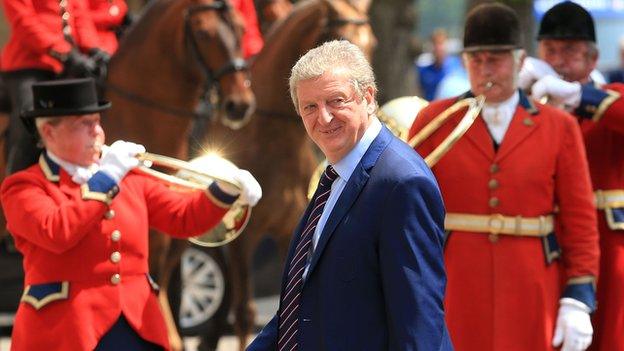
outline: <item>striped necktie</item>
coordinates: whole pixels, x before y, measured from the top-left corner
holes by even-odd
[[[294,351],[298,349],[297,338],[299,322],[299,303],[300,295],[303,283],[303,275],[307,262],[308,255],[312,250],[312,238],[322,213],[331,191],[331,186],[338,175],[332,166],[328,166],[322,175],[314,197],[312,210],[304,229],[301,234],[293,256],[288,266],[288,270],[286,287],[282,294],[279,311],[278,346],[278,351]]]

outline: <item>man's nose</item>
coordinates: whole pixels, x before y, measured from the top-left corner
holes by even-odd
[[[332,112],[327,109],[327,106],[321,106],[319,110],[319,123],[324,124],[329,124],[333,118]]]

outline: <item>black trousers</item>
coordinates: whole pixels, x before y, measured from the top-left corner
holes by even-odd
[[[126,319],[122,314],[117,321],[111,328],[102,338],[95,349],[95,351],[163,351],[162,347],[156,344],[147,341],[141,338],[139,334],[129,325]]]
[[[9,72],[3,72],[2,77],[10,98],[12,108],[11,109],[9,126],[5,146],[5,154],[7,162],[6,171],[6,175],[11,174],[35,164],[41,150],[37,147],[37,138],[28,132],[21,120],[21,114],[22,112],[33,108],[33,96],[31,88],[32,84],[41,81],[54,79],[57,76],[51,71],[29,69]]]

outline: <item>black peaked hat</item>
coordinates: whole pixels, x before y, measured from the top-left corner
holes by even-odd
[[[548,39],[581,40],[586,40],[596,42],[594,21],[590,13],[581,6],[571,1],[565,1],[554,6],[545,13],[541,21],[537,39],[539,40]]]
[[[519,20],[514,10],[507,6],[499,3],[486,3],[474,7],[467,15],[464,31],[464,41],[463,39],[464,52],[480,51],[485,50],[509,50],[522,48],[522,36],[520,29]]]
[[[105,101],[98,101],[94,79],[88,78],[82,79],[73,79],[45,81],[32,84],[33,102],[33,109],[22,113],[22,119],[34,119],[38,117],[52,117],[71,116],[89,114],[99,112],[108,109],[112,103]]]

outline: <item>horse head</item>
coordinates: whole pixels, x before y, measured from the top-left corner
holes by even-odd
[[[365,54],[369,61],[372,57],[372,53],[376,45],[376,40],[369,22],[369,18],[367,13],[370,6],[370,0],[322,0],[327,12],[321,24],[323,28],[317,43],[319,45],[327,41],[344,39],[349,41],[358,46]]]
[[[218,89],[220,99],[217,111],[221,122],[232,129],[239,129],[248,122],[255,108],[255,99],[250,87],[249,70],[246,62],[242,57],[242,51],[241,47],[244,25],[240,16],[230,5],[226,0],[190,0],[185,12],[185,37],[187,46],[205,78],[207,92],[214,86]]]

